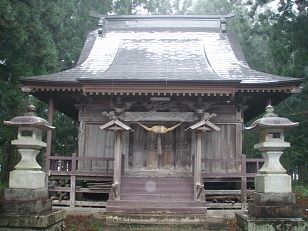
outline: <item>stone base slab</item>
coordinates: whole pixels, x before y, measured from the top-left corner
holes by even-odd
[[[290,193],[292,192],[291,183],[291,178],[289,175],[285,174],[258,174],[255,178],[255,190],[256,192],[265,193]]]
[[[4,199],[7,200],[30,201],[46,199],[48,198],[48,190],[47,188],[41,189],[33,189],[15,188],[6,188],[4,191]]]
[[[8,188],[10,189],[5,189],[4,193],[4,197],[3,210],[5,213],[24,214],[36,214],[51,210],[52,205],[50,199],[48,199],[48,189],[16,189]]]
[[[208,226],[207,219],[207,215],[177,215],[173,214],[167,215],[162,215],[152,214],[154,215],[146,214],[135,214],[137,215],[129,214],[126,215],[122,214],[106,214],[106,228],[135,228],[148,230],[149,229],[154,228],[158,230],[163,230],[168,228],[172,228],[174,230],[180,229],[191,230],[196,230],[198,229],[207,230]]]
[[[295,205],[296,201],[296,198],[294,193],[264,193],[254,192],[253,195],[253,203],[256,205],[267,206],[271,206],[290,205]]]
[[[24,230],[31,231],[36,231],[40,230],[49,231],[64,231],[64,226],[63,221],[66,216],[64,210],[51,210],[53,211],[35,215],[30,215],[4,214],[0,214],[0,231],[20,231]]]
[[[9,188],[16,188],[33,189],[37,189],[46,188],[46,183],[45,178],[46,180],[46,174],[43,172],[39,170],[14,170],[10,172],[9,184]]]
[[[308,227],[308,221],[301,218],[256,218],[244,212],[236,212],[235,215],[237,229],[235,230],[240,231],[279,231],[277,230],[286,231],[307,231]]]
[[[258,218],[288,218],[297,217],[300,215],[300,211],[296,205],[284,205],[274,206],[256,205],[252,203],[248,203],[248,212],[249,214]]]
[[[27,201],[22,201],[24,202],[16,201],[5,201],[4,204],[4,209],[3,209],[5,213],[20,214],[38,214],[46,211],[50,211],[52,207],[52,203],[50,199],[45,199],[47,200]]]

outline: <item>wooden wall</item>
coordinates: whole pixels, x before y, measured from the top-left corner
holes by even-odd
[[[218,132],[208,132],[203,135],[203,159],[229,159],[240,158],[242,151],[242,112],[240,107],[237,108],[232,105],[213,105],[209,110],[209,112],[218,114],[210,120],[222,129]],[[101,130],[99,126],[109,121],[110,119],[102,115],[102,111],[90,105],[79,112],[79,118],[80,122],[79,137],[79,145],[78,156],[105,157],[113,158],[114,148],[114,135],[113,131]],[[135,131],[133,132],[125,132],[122,137],[122,152],[125,156],[125,169],[132,167],[142,169],[146,167],[150,169],[156,169],[157,163],[157,151],[155,146],[157,141],[157,134],[147,132],[136,123],[131,125]],[[184,131],[185,127],[189,125],[184,123],[168,135],[162,137],[164,150],[164,155],[163,159],[165,167],[173,163],[176,169],[185,169],[190,168],[191,157],[195,152],[195,136],[189,132]],[[220,163],[215,163],[210,167],[217,172],[222,172],[225,168],[224,164]],[[97,161],[92,164],[92,169],[102,170],[106,167],[104,163]],[[79,163],[79,169],[88,169],[90,162]],[[239,167],[230,162],[229,168],[233,171],[240,171]],[[202,166],[203,171],[209,171],[210,165],[205,161]],[[167,127],[173,123],[162,123]]]

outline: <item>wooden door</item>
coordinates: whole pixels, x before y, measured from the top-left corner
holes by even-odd
[[[164,134],[159,134],[148,131],[138,125],[132,125],[134,132],[130,134],[130,142],[129,169],[134,170],[191,170],[190,139],[190,133],[185,132],[183,124],[174,130]],[[164,126],[171,126],[175,124],[164,124]],[[147,126],[152,126],[151,124],[147,124]]]

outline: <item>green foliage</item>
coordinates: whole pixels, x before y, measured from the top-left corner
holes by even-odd
[[[54,117],[54,125],[57,128],[53,134],[53,153],[58,155],[62,155],[69,156],[77,152],[78,138],[78,126],[77,122],[68,117],[62,113],[56,113]]]
[[[0,190],[3,189],[8,188],[8,184],[6,183],[4,183],[0,182]]]
[[[233,4],[229,2],[231,1],[225,0],[198,0],[194,6],[194,12],[192,13],[196,14],[215,15],[220,15],[218,14],[224,15],[230,13],[233,9]]]
[[[292,187],[294,192],[297,194],[297,199],[306,198],[308,197],[308,186],[307,184],[303,184],[295,183]]]
[[[257,131],[253,131],[249,130],[250,131],[243,131],[243,151],[242,151],[247,157],[248,158],[262,158],[261,152],[256,149],[254,149],[254,145],[259,142],[259,134]]]
[[[66,230],[71,231],[82,231],[91,230],[100,231],[104,230],[104,222],[100,219],[95,218],[91,215],[89,216],[69,216],[65,219],[64,223],[65,221]]]
[[[282,157],[282,162],[289,172],[296,171],[299,173],[300,181],[304,182],[308,182],[308,153],[307,149],[308,141],[307,123],[308,117],[308,92],[307,87],[308,71],[308,26],[307,1],[281,1],[277,12],[270,9],[264,11],[260,10],[265,7],[268,1],[257,1],[256,5],[252,5],[252,10],[250,13],[251,19],[253,25],[250,29],[254,35],[254,41],[248,40],[248,44],[256,44],[258,38],[262,38],[268,49],[259,49],[255,46],[249,45],[248,61],[257,69],[280,75],[304,78],[303,90],[301,94],[294,95],[281,103],[275,107],[276,112],[280,116],[286,117],[294,121],[301,122],[298,127],[287,131],[286,138],[291,144],[291,148],[287,149]],[[243,32],[242,34],[239,29],[240,34],[244,35],[242,41],[248,36]],[[260,62],[254,62],[261,56]],[[306,7],[302,7],[304,2],[306,2]],[[243,43],[245,48],[247,43]]]
[[[156,15],[180,14],[187,14],[191,13],[192,1],[193,0],[176,0],[172,1],[168,0],[115,0],[113,5],[115,14],[124,15],[140,14],[140,13],[144,14],[145,12],[149,14]]]

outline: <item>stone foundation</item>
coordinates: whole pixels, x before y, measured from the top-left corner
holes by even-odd
[[[65,214],[63,210],[52,210],[51,201],[48,197],[48,189],[37,189],[9,188],[4,190],[3,211],[0,210],[0,231],[22,231],[20,230],[35,231],[41,230],[48,231],[60,231],[64,230],[64,225],[63,221],[65,217]]]
[[[24,214],[36,214],[51,210],[52,207],[50,198],[48,200],[48,189],[19,189],[9,188],[4,190],[4,202],[3,209],[5,213]]]
[[[255,192],[253,195],[253,203],[248,203],[248,212],[249,214],[258,218],[288,218],[297,217],[301,214],[299,210],[295,204],[295,193],[261,193]]]
[[[186,230],[184,231],[193,230],[208,230],[207,216],[203,215],[188,215],[184,214],[180,215],[170,214],[171,215],[165,214],[166,215],[160,214],[135,214],[137,215],[130,214],[124,215],[126,214],[106,214],[106,230],[119,230],[126,229],[133,230],[131,229],[141,230],[146,230],[150,229],[157,230],[167,230],[170,228],[173,230]]]
[[[301,218],[257,218],[252,216],[247,213],[241,212],[235,214],[237,230],[238,231],[292,231],[307,231],[308,229],[308,222],[305,220]]]
[[[39,214],[21,215],[3,213],[5,214],[0,214],[0,231],[21,231],[25,230],[30,231],[36,231],[40,230],[49,231],[64,231],[64,224],[63,220],[65,219],[65,214],[63,210],[53,210],[51,211]]]

